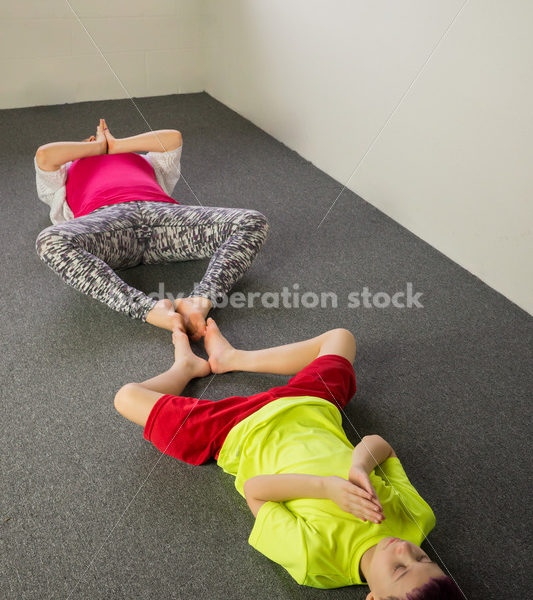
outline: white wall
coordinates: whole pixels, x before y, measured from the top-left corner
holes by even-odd
[[[533,314],[532,232],[533,58],[533,3],[529,0],[470,0],[438,47],[437,43],[463,5],[464,0],[403,0],[290,0],[204,0],[203,13],[207,92],[250,120],[344,184],[437,45],[433,55],[347,186],[526,310]],[[335,198],[317,198],[324,206],[324,215]],[[339,218],[335,207],[329,217]]]
[[[0,109],[8,108],[128,97],[128,93],[137,97],[204,91],[203,50],[199,41],[201,37],[200,6],[197,0],[68,0],[0,0]],[[128,92],[124,90],[76,17],[75,11]]]

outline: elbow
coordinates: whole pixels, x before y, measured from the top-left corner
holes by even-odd
[[[175,140],[178,146],[179,145],[180,145],[182,141],[182,135],[180,131],[175,129],[165,129],[154,133],[163,133],[170,137],[172,137],[173,141]]]
[[[363,439],[365,441],[369,441],[373,439],[376,440],[383,440],[382,436],[381,436],[378,434],[370,434],[363,436],[362,440]]]
[[[244,496],[248,506],[254,517],[257,517],[259,510],[263,504],[267,503],[265,500],[261,500],[255,497],[251,488],[254,485],[250,483],[252,478],[250,478],[244,482],[243,487]]]
[[[395,452],[390,443],[386,441],[383,437],[377,434],[369,434],[371,435],[366,435],[361,439],[365,442],[371,444],[379,444],[383,447],[384,445],[387,449],[388,453],[386,458],[397,457]]]
[[[61,167],[50,162],[48,153],[46,149],[42,147],[39,147],[35,154],[35,158],[37,165],[41,170],[46,171],[55,171]]]
[[[46,161],[46,151],[42,146],[37,149],[37,150],[35,154],[35,158],[37,165],[41,168],[45,167]]]
[[[383,437],[377,434],[368,434],[370,435],[365,435],[362,439],[363,442],[376,444],[377,443],[382,445],[385,444],[388,446],[390,446]]]
[[[179,131],[175,130],[167,129],[169,130],[161,130],[158,132],[153,132],[159,140],[159,134],[162,134],[161,139],[164,139],[164,146],[164,150],[168,152],[177,150],[182,144],[182,136]]]
[[[243,487],[243,492],[246,499],[248,500],[249,497],[251,497],[250,488],[250,483],[251,479],[248,479],[244,482]]]
[[[261,476],[256,476],[248,479],[244,482],[243,487],[243,491],[245,498],[249,504],[254,501],[258,500],[257,495],[257,481],[253,481]]]

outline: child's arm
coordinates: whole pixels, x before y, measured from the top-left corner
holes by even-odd
[[[369,475],[374,468],[382,463],[389,458],[396,457],[396,454],[388,442],[378,435],[370,435],[363,437],[360,443],[356,445],[352,453],[352,464],[348,475],[349,481],[367,491],[371,496],[374,501],[379,503],[378,497],[370,480]]]
[[[248,505],[255,517],[263,504],[268,501],[282,501],[305,497],[310,498],[327,498],[326,492],[325,477],[302,474],[278,474],[274,475],[261,475],[250,478],[244,484],[243,489]]]
[[[243,487],[245,496],[251,511],[256,517],[263,504],[268,501],[281,502],[301,498],[315,498],[330,499],[342,509],[361,519],[379,523],[383,518],[380,506],[371,498],[371,494],[357,485],[337,476],[328,476],[324,477],[304,474],[275,474],[271,475],[261,475],[250,478],[245,482]]]
[[[359,468],[369,474],[375,467],[391,457],[396,457],[396,454],[390,444],[379,435],[369,435],[363,437],[360,443],[355,446],[352,455],[352,467]]]

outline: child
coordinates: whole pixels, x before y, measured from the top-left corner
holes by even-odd
[[[458,587],[419,546],[435,524],[434,514],[409,481],[392,447],[378,435],[366,436],[354,449],[341,427],[341,411],[354,395],[356,386],[352,363],[355,357],[355,341],[349,330],[335,329],[305,341],[257,351],[238,351],[223,337],[213,319],[208,319],[204,341],[209,361],[193,354],[183,327],[172,332],[175,349],[174,365],[162,374],[141,383],[127,383],[115,395],[115,407],[123,416],[144,427],[144,437],[164,453],[196,466],[214,457],[222,468],[236,477],[235,484],[256,518],[248,543],[285,568],[298,583],[323,589],[365,583],[372,589],[366,600],[390,597],[429,598],[461,598]],[[237,370],[288,375],[298,373],[285,385],[248,397],[234,397],[216,401],[179,396],[191,378]]]
[[[231,289],[247,270],[266,239],[269,225],[262,214],[253,210],[182,205],[170,196],[179,177],[182,146],[181,132],[174,130],[162,130],[120,139],[113,137],[102,118],[95,135],[80,142],[55,142],[39,147],[34,158],[38,196],[49,206],[52,225],[41,232],[36,240],[36,249],[41,259],[69,285],[118,311],[171,331],[179,314],[184,317],[186,329],[194,340],[205,334],[205,317],[212,306]],[[124,269],[140,264],[154,264],[211,257],[206,273],[187,298],[172,301],[168,298],[157,300],[126,284],[112,269]]]

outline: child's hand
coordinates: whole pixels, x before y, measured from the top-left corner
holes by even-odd
[[[338,476],[331,476],[327,478],[327,490],[328,498],[337,504],[344,511],[352,514],[363,521],[367,520],[377,524],[381,523],[385,517],[384,516],[380,506],[377,505],[371,493],[361,486],[357,484]]]
[[[378,509],[382,512],[383,510],[376,492],[371,482],[368,474],[364,468],[360,467],[356,464],[352,464],[348,477],[349,481],[366,491],[371,497],[372,501]]]

